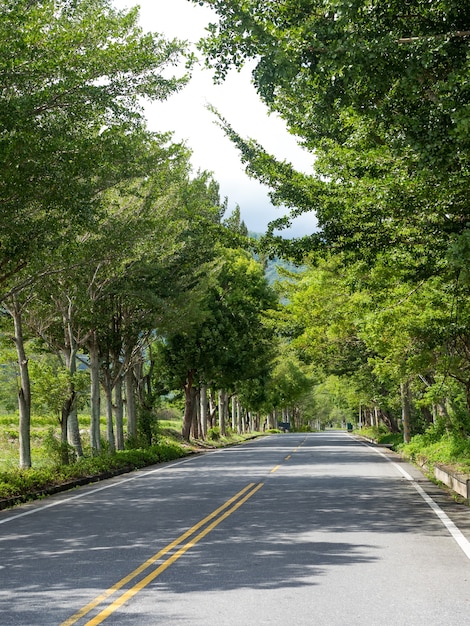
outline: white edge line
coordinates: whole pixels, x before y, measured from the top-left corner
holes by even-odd
[[[454,523],[432,498],[425,491],[415,480],[411,475],[398,464],[392,461],[382,452],[371,446],[364,444],[384,458],[394,466],[405,479],[409,481],[422,498],[428,505],[434,513],[447,529],[454,540],[466,555],[469,560],[470,558],[470,543],[467,539]]]
[[[169,463],[150,471],[133,470],[139,472],[139,473],[131,477],[99,487],[95,489],[85,491],[81,493],[46,504],[0,520],[0,525],[36,513],[40,512],[46,509],[70,502],[74,500],[98,493],[99,492],[149,475],[166,470],[193,460],[198,457],[190,457],[179,461]],[[82,485],[84,489],[88,485]],[[35,503],[38,501],[31,501]]]

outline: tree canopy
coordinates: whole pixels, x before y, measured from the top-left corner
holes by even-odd
[[[2,223],[0,238],[0,282],[5,293],[12,285],[12,278],[34,258],[57,243],[69,227],[76,229],[80,223],[89,225],[96,211],[100,193],[123,180],[145,172],[154,159],[152,137],[146,129],[142,108],[142,98],[163,99],[184,85],[188,77],[165,77],[163,71],[177,63],[184,50],[183,43],[154,34],[144,34],[138,23],[138,9],[117,12],[109,0],[46,0],[39,2],[20,1],[4,2],[0,8],[0,75],[2,86],[0,101],[0,219]]]
[[[303,145],[315,155],[315,172],[308,177],[297,173],[286,163],[279,163],[254,142],[242,138],[225,122],[226,131],[238,144],[250,173],[272,187],[274,201],[292,208],[292,215],[311,210],[317,213],[319,232],[296,244],[301,254],[309,247],[338,249],[371,258],[385,247],[397,247],[405,262],[418,265],[417,274],[436,272],[450,245],[464,246],[462,240],[468,227],[468,197],[469,149],[468,112],[470,104],[469,75],[470,8],[461,2],[431,3],[416,0],[404,3],[332,2],[328,0],[285,0],[268,4],[254,0],[227,2],[204,0],[217,12],[219,21],[209,26],[207,38],[200,43],[217,80],[223,80],[230,66],[239,67],[249,59],[254,60],[253,81],[263,101],[282,116]],[[294,249],[278,240],[279,248]]]
[[[405,415],[411,396],[415,411],[429,420],[429,412],[461,416],[460,427],[467,430],[469,407],[466,356],[470,333],[468,322],[469,211],[470,6],[454,0],[442,3],[419,0],[371,4],[365,0],[282,0],[266,3],[255,0],[201,0],[218,14],[200,45],[216,81],[226,79],[229,69],[251,62],[254,86],[271,111],[279,113],[301,144],[312,153],[313,171],[297,173],[290,163],[276,159],[253,139],[244,137],[215,111],[221,125],[238,148],[248,173],[269,186],[274,203],[288,207],[288,215],[272,223],[263,244],[271,255],[280,254],[307,264],[307,271],[291,281],[286,291],[288,302],[281,326],[300,356],[313,365],[321,382],[333,376],[348,380],[356,395],[356,408],[368,403],[376,417],[381,412],[393,427],[401,407]],[[318,230],[292,242],[273,235],[273,230],[288,225],[291,218],[309,210],[316,213]],[[450,397],[463,409],[451,407]]]
[[[77,415],[78,397],[90,380],[90,445],[94,454],[101,449],[100,400],[105,399],[107,445],[111,451],[124,447],[124,399],[128,440],[137,442],[139,419],[151,444],[150,420],[162,394],[185,390],[183,437],[197,421],[198,392],[207,412],[218,391],[222,423],[228,396],[232,395],[232,423],[255,422],[263,411],[268,423],[293,417],[297,428],[349,420],[384,421],[391,429],[417,433],[439,416],[446,427],[467,435],[470,430],[469,196],[470,8],[457,0],[378,3],[343,0],[191,0],[212,7],[219,18],[199,45],[217,81],[226,79],[230,67],[253,62],[253,82],[270,110],[278,113],[312,156],[313,170],[305,173],[267,153],[255,140],[244,137],[214,109],[217,120],[238,148],[248,173],[269,186],[273,203],[288,207],[288,215],[272,223],[261,243],[251,241],[239,206],[226,218],[227,199],[221,201],[218,184],[209,172],[192,173],[189,150],[166,135],[148,131],[143,110],[144,99],[165,99],[185,85],[190,74],[173,75],[184,58],[188,72],[194,60],[185,43],[140,29],[137,8],[117,12],[110,0],[15,1],[0,6],[0,221],[0,290],[2,337],[14,339],[18,360],[21,466],[31,465],[27,439],[32,398],[53,408],[62,426],[62,445],[71,441],[81,455]],[[315,211],[319,229],[296,241],[274,236],[273,231],[305,211]],[[260,259],[280,255],[297,263],[297,272],[278,268],[283,281],[272,288]],[[33,385],[29,379],[29,351],[44,352],[32,367]],[[90,373],[77,372],[78,362]]]

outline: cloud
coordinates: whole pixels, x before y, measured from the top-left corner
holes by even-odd
[[[175,140],[184,140],[193,153],[192,162],[194,169],[210,170],[220,185],[221,197],[227,196],[229,209],[240,206],[242,216],[250,231],[263,232],[269,222],[283,215],[282,209],[273,207],[268,196],[268,189],[247,176],[240,161],[238,151],[215,122],[215,117],[207,108],[207,104],[213,105],[241,136],[256,139],[266,150],[282,160],[286,160],[302,171],[311,171],[314,158],[299,147],[294,137],[287,132],[284,122],[276,115],[270,115],[266,107],[260,100],[251,82],[250,67],[245,67],[241,72],[231,71],[223,84],[214,86],[211,73],[200,65],[195,70],[192,80],[182,91],[174,95],[167,101],[147,104],[146,111],[150,128],[157,131],[173,131]],[[205,27],[210,20],[215,21],[214,13],[206,7],[201,7],[185,0],[140,0],[141,23],[145,29],[165,34],[169,38],[177,37],[195,42],[203,35]],[[312,232],[316,226],[313,213],[296,219],[294,228],[282,232],[288,236],[298,236]],[[134,4],[121,0],[113,0],[117,9]]]

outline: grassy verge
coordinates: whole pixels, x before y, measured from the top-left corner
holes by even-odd
[[[0,499],[20,498],[25,500],[40,496],[48,491],[52,487],[73,482],[83,478],[93,478],[97,476],[113,474],[122,470],[129,471],[150,465],[179,458],[188,454],[188,449],[177,442],[167,441],[146,449],[137,449],[121,451],[112,454],[103,454],[95,457],[83,458],[70,465],[59,465],[25,469],[11,469],[0,472]]]
[[[441,464],[451,467],[454,471],[466,474],[470,474],[470,439],[462,436],[456,433],[436,433],[434,429],[431,429],[424,434],[414,436],[410,443],[400,445],[398,451],[407,458],[421,465],[426,465],[431,468],[437,464]]]
[[[363,427],[359,432],[359,434],[372,440],[379,444],[391,445],[393,449],[397,449],[403,442],[403,435],[400,433],[390,433],[386,428],[381,426],[377,427]]]
[[[458,433],[448,432],[438,425],[431,427],[423,434],[413,436],[411,442],[407,444],[404,443],[402,433],[395,434],[387,432],[384,427],[368,427],[361,429],[360,434],[373,440],[380,444],[391,444],[394,450],[398,452],[407,459],[421,466],[427,466],[432,470],[436,464],[445,465],[460,473],[470,474],[470,439]]]
[[[217,429],[213,429],[206,441],[193,441],[189,444],[181,438],[181,422],[177,420],[167,420],[159,422],[157,442],[149,447],[135,447],[111,454],[106,449],[106,443],[102,454],[93,457],[87,445],[87,428],[90,420],[85,416],[80,421],[80,425],[83,429],[84,457],[69,465],[61,465],[59,461],[60,453],[57,424],[54,420],[44,417],[32,417],[31,438],[33,467],[29,469],[18,469],[18,426],[17,417],[13,415],[0,415],[0,508],[19,502],[39,498],[49,493],[79,484],[91,482],[120,473],[180,458],[201,450],[222,447],[239,443],[260,433],[241,435],[230,433],[222,437]]]

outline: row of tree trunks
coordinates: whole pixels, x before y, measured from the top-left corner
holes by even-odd
[[[123,368],[119,364],[119,358],[114,358],[113,369],[103,368],[96,333],[92,332],[87,336],[87,344],[89,356],[88,364],[90,371],[91,402],[90,443],[93,452],[99,453],[101,446],[100,420],[101,412],[101,398],[100,387],[102,382],[106,399],[107,439],[110,451],[125,449],[124,425]],[[19,440],[20,468],[31,468],[31,447],[30,438],[31,416],[31,387],[27,357],[25,348],[22,313],[22,306],[17,298],[12,297],[6,307],[14,323],[14,342],[16,348],[19,372],[18,404],[19,408]],[[65,344],[61,352],[61,361],[70,374],[70,383],[67,395],[64,399],[59,419],[61,429],[62,463],[70,462],[68,445],[73,448],[77,457],[83,456],[83,448],[79,429],[76,396],[73,377],[77,370],[77,348],[65,315],[64,320]],[[127,437],[135,439],[137,435],[135,370],[132,366],[132,350],[124,362],[128,364],[125,373],[127,414]],[[114,431],[114,418],[115,417],[116,431]],[[114,371],[115,377],[111,379]]]
[[[398,419],[388,411],[384,410],[376,404],[370,407],[360,407],[359,420],[359,425],[374,426],[378,427],[382,422],[392,432],[397,433],[402,431],[404,442],[408,443],[411,439],[412,424],[413,394],[411,388],[411,380],[406,380],[400,384],[401,412],[401,430]],[[445,421],[449,421],[449,416],[446,404],[446,400],[444,400],[432,406],[432,411],[426,408],[421,408],[421,416],[428,425],[434,423],[439,418]],[[420,378],[428,387],[435,383],[432,376],[426,377],[420,376]]]
[[[206,385],[199,388],[194,385],[195,371],[188,371],[184,387],[185,397],[185,405],[183,417],[182,437],[189,441],[190,437],[197,439],[205,439],[209,429],[218,426],[221,437],[227,435],[227,425],[231,426],[232,431],[239,434],[274,427],[275,417],[266,418],[262,425],[259,414],[246,412],[241,405],[236,395],[229,396],[228,391],[208,389]]]

